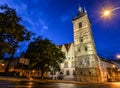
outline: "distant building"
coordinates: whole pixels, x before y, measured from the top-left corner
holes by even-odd
[[[5,68],[5,61],[4,60],[0,60],[0,72],[4,72]]]

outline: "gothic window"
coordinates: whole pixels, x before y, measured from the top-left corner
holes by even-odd
[[[73,75],[75,75],[75,70],[73,70]]]
[[[89,75],[91,75],[91,72],[89,72]]]
[[[65,62],[64,64],[64,68],[68,68],[68,62]]]
[[[83,42],[83,38],[81,36],[80,38],[80,42]]]
[[[68,70],[66,70],[66,75],[70,75],[70,71]]]
[[[86,59],[86,62],[87,66],[90,66],[90,62],[89,59]]]
[[[81,60],[80,60],[80,64],[81,66],[83,61]]]
[[[79,28],[83,27],[82,26],[82,22],[79,23]]]
[[[80,52],[80,49],[78,49],[78,52]]]
[[[86,45],[85,47],[85,51],[88,51],[88,49]]]
[[[80,72],[80,75],[82,75],[82,72]]]

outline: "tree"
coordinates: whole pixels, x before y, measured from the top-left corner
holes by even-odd
[[[15,9],[10,8],[6,5],[2,5],[1,7],[0,5],[0,11],[1,9],[0,16],[0,58],[2,58],[3,59],[6,53],[7,55],[8,53],[9,60],[8,65],[7,63],[6,69],[5,71],[7,72],[9,68],[9,64],[10,64],[12,58],[13,60],[14,56],[14,55],[16,51],[19,46],[18,47],[19,42],[21,42],[25,40],[29,40],[31,35],[31,32],[30,32],[20,23],[22,19],[21,18],[17,16]]]
[[[27,52],[26,50],[25,58],[31,59],[30,60],[30,69],[34,69],[42,71],[41,72],[41,76],[42,80],[44,76],[44,73],[50,71],[53,66],[55,70],[58,70],[60,63],[62,63],[64,61],[65,57],[64,53],[54,44],[49,40],[48,39],[44,39],[41,37],[39,37],[37,38],[32,42],[30,44],[28,47]]]
[[[61,64],[64,60],[65,58],[65,54],[63,57],[63,52],[61,52],[61,49],[54,44],[51,46],[51,51],[52,49],[51,53],[52,51],[52,59],[50,65],[52,69],[52,79],[53,77],[53,76],[56,71],[60,71],[60,62]]]

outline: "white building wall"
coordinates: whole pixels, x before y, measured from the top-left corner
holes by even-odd
[[[110,62],[106,60],[102,60],[101,58],[100,65],[101,71],[102,75],[101,73],[102,82],[104,82],[108,81],[109,75],[107,67],[108,68],[114,68],[115,65]]]
[[[66,59],[65,60],[64,63],[61,64],[61,69],[63,71],[63,75],[65,80],[73,80],[74,79],[74,74],[73,74],[73,71],[75,71],[75,57],[74,57],[74,46],[73,43],[71,43],[69,49],[68,50],[66,49],[65,45],[63,45],[61,49],[62,51],[65,52]],[[68,63],[68,65],[66,66],[66,63]],[[67,71],[70,71],[67,73]],[[66,49],[66,50],[65,49]],[[69,74],[68,74],[69,73]]]

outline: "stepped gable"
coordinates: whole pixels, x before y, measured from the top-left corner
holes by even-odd
[[[61,47],[64,45],[68,53],[70,47],[72,43],[66,43],[68,44],[63,44],[58,46],[59,48],[63,48]]]
[[[64,44],[67,51],[68,52],[72,43],[67,43],[69,44]]]

